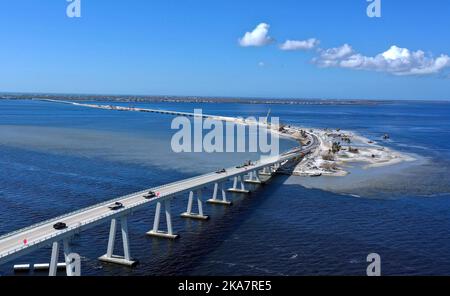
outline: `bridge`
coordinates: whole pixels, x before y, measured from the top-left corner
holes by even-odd
[[[172,225],[171,200],[175,197],[187,196],[187,211],[181,214],[182,218],[204,220],[208,219],[203,210],[203,204],[202,189],[213,186],[213,196],[206,202],[224,205],[232,205],[227,199],[226,192],[233,192],[243,194],[249,193],[245,186],[246,183],[260,184],[272,176],[280,166],[290,160],[301,157],[313,151],[319,144],[318,138],[312,134],[307,134],[310,139],[308,144],[300,148],[295,148],[280,155],[268,157],[242,166],[228,168],[224,171],[210,173],[160,186],[123,196],[63,215],[4,235],[0,237],[0,264],[4,264],[41,248],[51,245],[52,249],[49,268],[49,276],[56,275],[60,250],[62,247],[65,259],[66,273],[69,276],[74,274],[75,263],[71,258],[71,240],[74,235],[100,224],[110,222],[110,229],[108,243],[105,254],[98,259],[102,261],[129,266],[133,266],[138,262],[132,258],[129,245],[128,226],[128,215],[151,204],[156,204],[156,209],[153,226],[147,235],[170,239],[175,239],[179,236],[173,232]],[[122,237],[123,251],[123,256],[114,255],[114,250],[116,234],[119,222]],[[164,208],[167,229],[160,230],[161,209]],[[54,225],[59,222],[65,223],[66,228],[59,230],[55,229]],[[114,210],[110,209],[109,206],[117,202],[124,206]],[[149,198],[145,197],[151,190],[156,196]],[[231,189],[225,186],[232,180]],[[193,210],[195,200],[197,211]]]
[[[134,107],[130,107],[111,105],[103,105],[97,104],[81,103],[69,101],[48,99],[33,99],[39,101],[55,103],[62,104],[66,104],[75,106],[91,108],[118,111],[126,111],[139,112],[154,113],[168,115],[176,116],[193,117],[199,117],[205,119],[211,119],[219,121],[232,122],[240,124],[261,124],[254,121],[249,121],[244,119],[232,117],[216,115],[201,114],[197,113],[176,111],[159,109],[140,108]]]
[[[203,202],[202,191],[209,186],[213,186],[213,196],[206,202],[223,205],[231,205],[226,196],[226,192],[245,194],[249,193],[245,186],[246,183],[261,184],[274,174],[281,165],[292,159],[304,156],[317,148],[319,144],[319,140],[314,134],[306,133],[309,139],[308,144],[300,148],[296,148],[277,156],[272,156],[243,166],[233,167],[220,172],[214,172],[145,190],[120,197],[73,212],[0,236],[0,264],[4,264],[41,248],[51,245],[52,249],[49,267],[49,275],[56,275],[60,248],[63,247],[67,275],[74,275],[75,264],[71,255],[71,241],[75,234],[104,223],[110,222],[110,233],[105,255],[98,258],[102,261],[129,266],[133,266],[138,262],[131,257],[128,234],[128,216],[134,212],[151,204],[156,204],[156,209],[153,227],[147,234],[153,236],[169,239],[175,239],[179,236],[174,233],[172,227],[171,200],[182,195],[187,196],[187,211],[181,214],[182,218],[206,220],[210,217],[203,213]],[[86,104],[65,101],[43,100],[45,101],[68,104],[85,107],[122,111],[148,112],[191,117],[209,118],[224,121],[230,121],[240,124],[261,124],[261,123],[230,117],[152,109],[134,108],[117,106]],[[123,256],[113,254],[118,226],[119,222],[122,236]],[[160,230],[160,224],[162,208],[164,209],[167,230]],[[65,228],[58,230],[54,227],[57,222],[64,223]],[[109,207],[117,202],[121,206],[113,210]],[[231,189],[225,187],[229,181],[233,181]],[[153,192],[155,196],[148,196],[149,192]],[[195,200],[197,211],[193,211]],[[268,129],[267,123],[263,124]]]

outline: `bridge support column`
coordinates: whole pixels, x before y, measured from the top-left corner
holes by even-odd
[[[244,181],[244,182],[254,184],[264,184],[264,182],[260,179],[258,170],[254,170],[256,171],[251,171],[249,174],[249,178]]]
[[[250,191],[245,189],[245,184],[244,184],[242,175],[234,177],[233,183],[233,187],[227,190],[230,192],[238,193],[242,193],[246,194],[250,193]],[[242,188],[238,188],[238,182],[240,182],[240,187]]]
[[[160,220],[161,206],[161,202],[157,202],[153,227],[154,228],[150,231],[146,233],[151,236],[163,238],[174,239],[178,238],[178,235],[173,233],[171,214],[170,199],[166,199],[165,202],[165,211],[167,228],[167,232],[161,231],[159,230]]]
[[[273,167],[273,171],[276,172],[280,167],[281,166],[280,163],[275,163]]]
[[[272,176],[272,172],[270,167],[264,167],[262,171],[260,172],[259,173],[260,176],[270,176],[268,177]]]
[[[68,276],[72,276],[76,275],[76,268],[77,268],[75,260],[71,257],[71,252],[72,252],[70,244],[70,239],[67,239],[67,238],[63,240],[64,251],[64,255],[66,267],[66,275]],[[80,268],[80,266],[77,267]]]
[[[137,264],[137,261],[133,260],[130,255],[129,242],[128,226],[127,221],[127,216],[123,216],[121,219],[121,228],[124,256],[115,255],[113,254],[114,250],[116,233],[117,227],[117,219],[115,218],[111,220],[111,224],[110,229],[108,245],[107,249],[107,253],[99,258],[100,261],[128,266],[131,267]]]
[[[49,269],[49,276],[56,276],[57,271],[57,267],[59,258],[59,248],[60,246],[58,241],[54,241],[56,242],[53,242],[52,247],[51,259]]]
[[[193,205],[194,193],[193,191],[190,191],[189,196],[187,211],[181,214],[181,217],[194,219],[205,220],[209,219],[209,217],[203,214],[202,199],[202,190],[198,188],[197,193],[197,197],[198,213],[193,213],[192,210]]]
[[[220,183],[220,187],[222,198],[223,199],[219,199],[217,198],[219,187],[219,183],[215,183],[214,185],[214,189],[213,196],[211,199],[207,200],[207,202],[213,204],[229,205],[233,204],[231,202],[227,200],[226,196],[226,192],[224,188],[224,184],[222,183]]]
[[[66,276],[76,276],[75,269],[75,263],[72,259],[71,255],[70,238],[65,238],[63,241],[63,247],[65,263],[58,264],[59,259],[60,247],[60,241],[54,241],[52,244],[52,249],[51,258],[49,266],[49,276],[56,276],[59,265],[65,265],[66,269]]]

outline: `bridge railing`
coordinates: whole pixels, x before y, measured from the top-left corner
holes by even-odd
[[[0,255],[0,259],[8,256],[22,250],[27,249],[56,237],[60,237],[70,232],[73,232],[82,227],[96,222],[102,220],[111,216],[115,216],[119,215],[120,217],[120,212],[109,212],[79,223],[75,225],[59,231],[43,237],[37,240],[35,240],[27,244],[13,249]],[[149,200],[143,200],[132,205],[135,206],[134,207],[157,200],[159,198],[154,198]],[[125,209],[123,211],[128,211],[131,209]],[[148,191],[143,191],[146,192]],[[125,215],[127,214],[122,214]]]
[[[0,236],[0,240],[13,236],[16,234],[27,231],[27,230],[41,226],[49,223],[55,221],[63,219],[69,216],[72,216],[82,212],[88,211],[95,208],[99,207],[121,200],[138,195],[147,193],[151,190],[153,191],[169,187],[181,182],[187,182],[202,178],[209,175],[213,175],[213,173],[206,174],[185,179],[181,181],[176,181],[166,184],[152,188],[143,190],[141,191],[118,197],[84,208],[74,211],[55,217],[37,223],[5,234]]]
[[[62,236],[67,233],[72,232],[81,227],[92,223],[105,218],[114,214],[115,213],[108,213],[85,221],[76,225],[43,237],[37,240],[35,240],[25,245],[25,243],[23,246],[17,247],[5,253],[1,254],[0,253],[0,258],[2,258],[15,253],[21,250],[32,247],[43,242],[50,240],[53,238]]]
[[[175,181],[170,183],[159,186],[153,188],[147,189],[111,199],[91,206],[74,211],[52,218],[37,223],[5,234],[0,236],[0,240],[28,230],[34,228],[44,225],[53,221],[55,221],[83,212],[115,202],[121,200],[134,196],[146,193],[151,190],[153,191],[171,186],[181,182],[182,181]],[[209,175],[212,175],[212,172],[204,175],[196,176],[189,178],[183,180],[183,182],[188,181],[192,181],[196,179],[202,178]]]
[[[84,208],[65,214],[52,218],[46,220],[26,227],[0,236],[0,240],[4,239],[5,238],[10,237],[16,234],[27,231],[27,230],[41,226],[51,222],[59,220],[69,216],[75,215],[79,213],[87,211],[95,208],[109,204],[118,200],[119,200],[148,192],[148,190],[145,190],[133,193],[123,196],[112,199]]]
[[[214,173],[209,173],[202,175],[193,177],[179,181],[173,182],[163,185],[122,196],[109,200],[84,208],[40,222],[18,230],[6,234],[0,237],[0,240],[13,236],[18,233],[25,232],[30,229],[39,227],[43,225],[63,219],[67,217],[76,215],[82,212],[85,212],[100,207],[104,206],[116,201],[125,199],[147,193],[150,190],[157,191],[181,183],[190,182],[216,174]],[[81,227],[94,222],[117,214],[117,212],[113,213],[107,213],[83,222],[59,232],[55,232],[49,235],[9,251],[6,253],[0,254],[0,258],[2,258],[23,249],[31,247],[44,241],[47,241],[57,236],[61,236],[68,232],[73,231]],[[257,161],[254,165],[259,166],[269,165],[288,157],[279,157],[267,162]],[[156,197],[149,200],[143,200],[132,205],[133,208],[143,204],[150,203],[160,198],[161,197]],[[182,191],[176,190],[172,190],[163,195],[166,196],[174,195]],[[129,208],[125,208],[124,211],[130,210]]]

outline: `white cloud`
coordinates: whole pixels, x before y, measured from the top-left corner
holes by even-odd
[[[344,44],[343,46],[335,48],[328,49],[326,50],[322,50],[320,56],[322,60],[332,61],[336,61],[338,60],[346,57],[353,53],[353,50],[351,46],[347,44]]]
[[[409,49],[392,46],[386,51],[372,57],[363,55],[354,51],[348,44],[344,44],[343,46],[320,51],[320,56],[314,59],[315,63],[322,67],[337,67],[361,70],[367,70],[390,73],[396,75],[425,75],[438,73],[444,69],[450,66],[450,57],[447,55],[441,55],[435,59],[431,54],[426,55],[422,50],[414,51],[410,51]]]
[[[265,63],[261,61],[261,62],[258,63],[258,66],[261,67],[265,67],[266,64]]]
[[[410,53],[408,49],[404,48],[400,48],[394,45],[395,46],[391,46],[391,48],[383,53],[382,54],[383,57],[387,60],[394,60],[402,58],[406,58],[406,59],[410,57]]]
[[[266,45],[271,43],[273,40],[272,38],[268,36],[270,26],[268,24],[264,23],[260,23],[252,32],[246,32],[244,36],[238,40],[241,47],[248,47],[253,46],[258,47]]]
[[[312,49],[317,46],[320,42],[316,39],[315,38],[311,38],[307,40],[288,40],[279,46],[281,50],[289,51],[300,50],[308,50]]]

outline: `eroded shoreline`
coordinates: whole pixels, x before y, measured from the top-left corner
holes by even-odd
[[[349,173],[345,168],[346,165],[357,163],[361,163],[364,169],[392,165],[404,162],[416,161],[414,157],[383,146],[376,142],[350,131],[310,128],[304,128],[293,126],[283,127],[281,133],[289,135],[303,144],[307,141],[306,132],[316,135],[320,142],[318,149],[303,158],[295,167],[292,171],[292,175],[303,176],[345,176]]]

